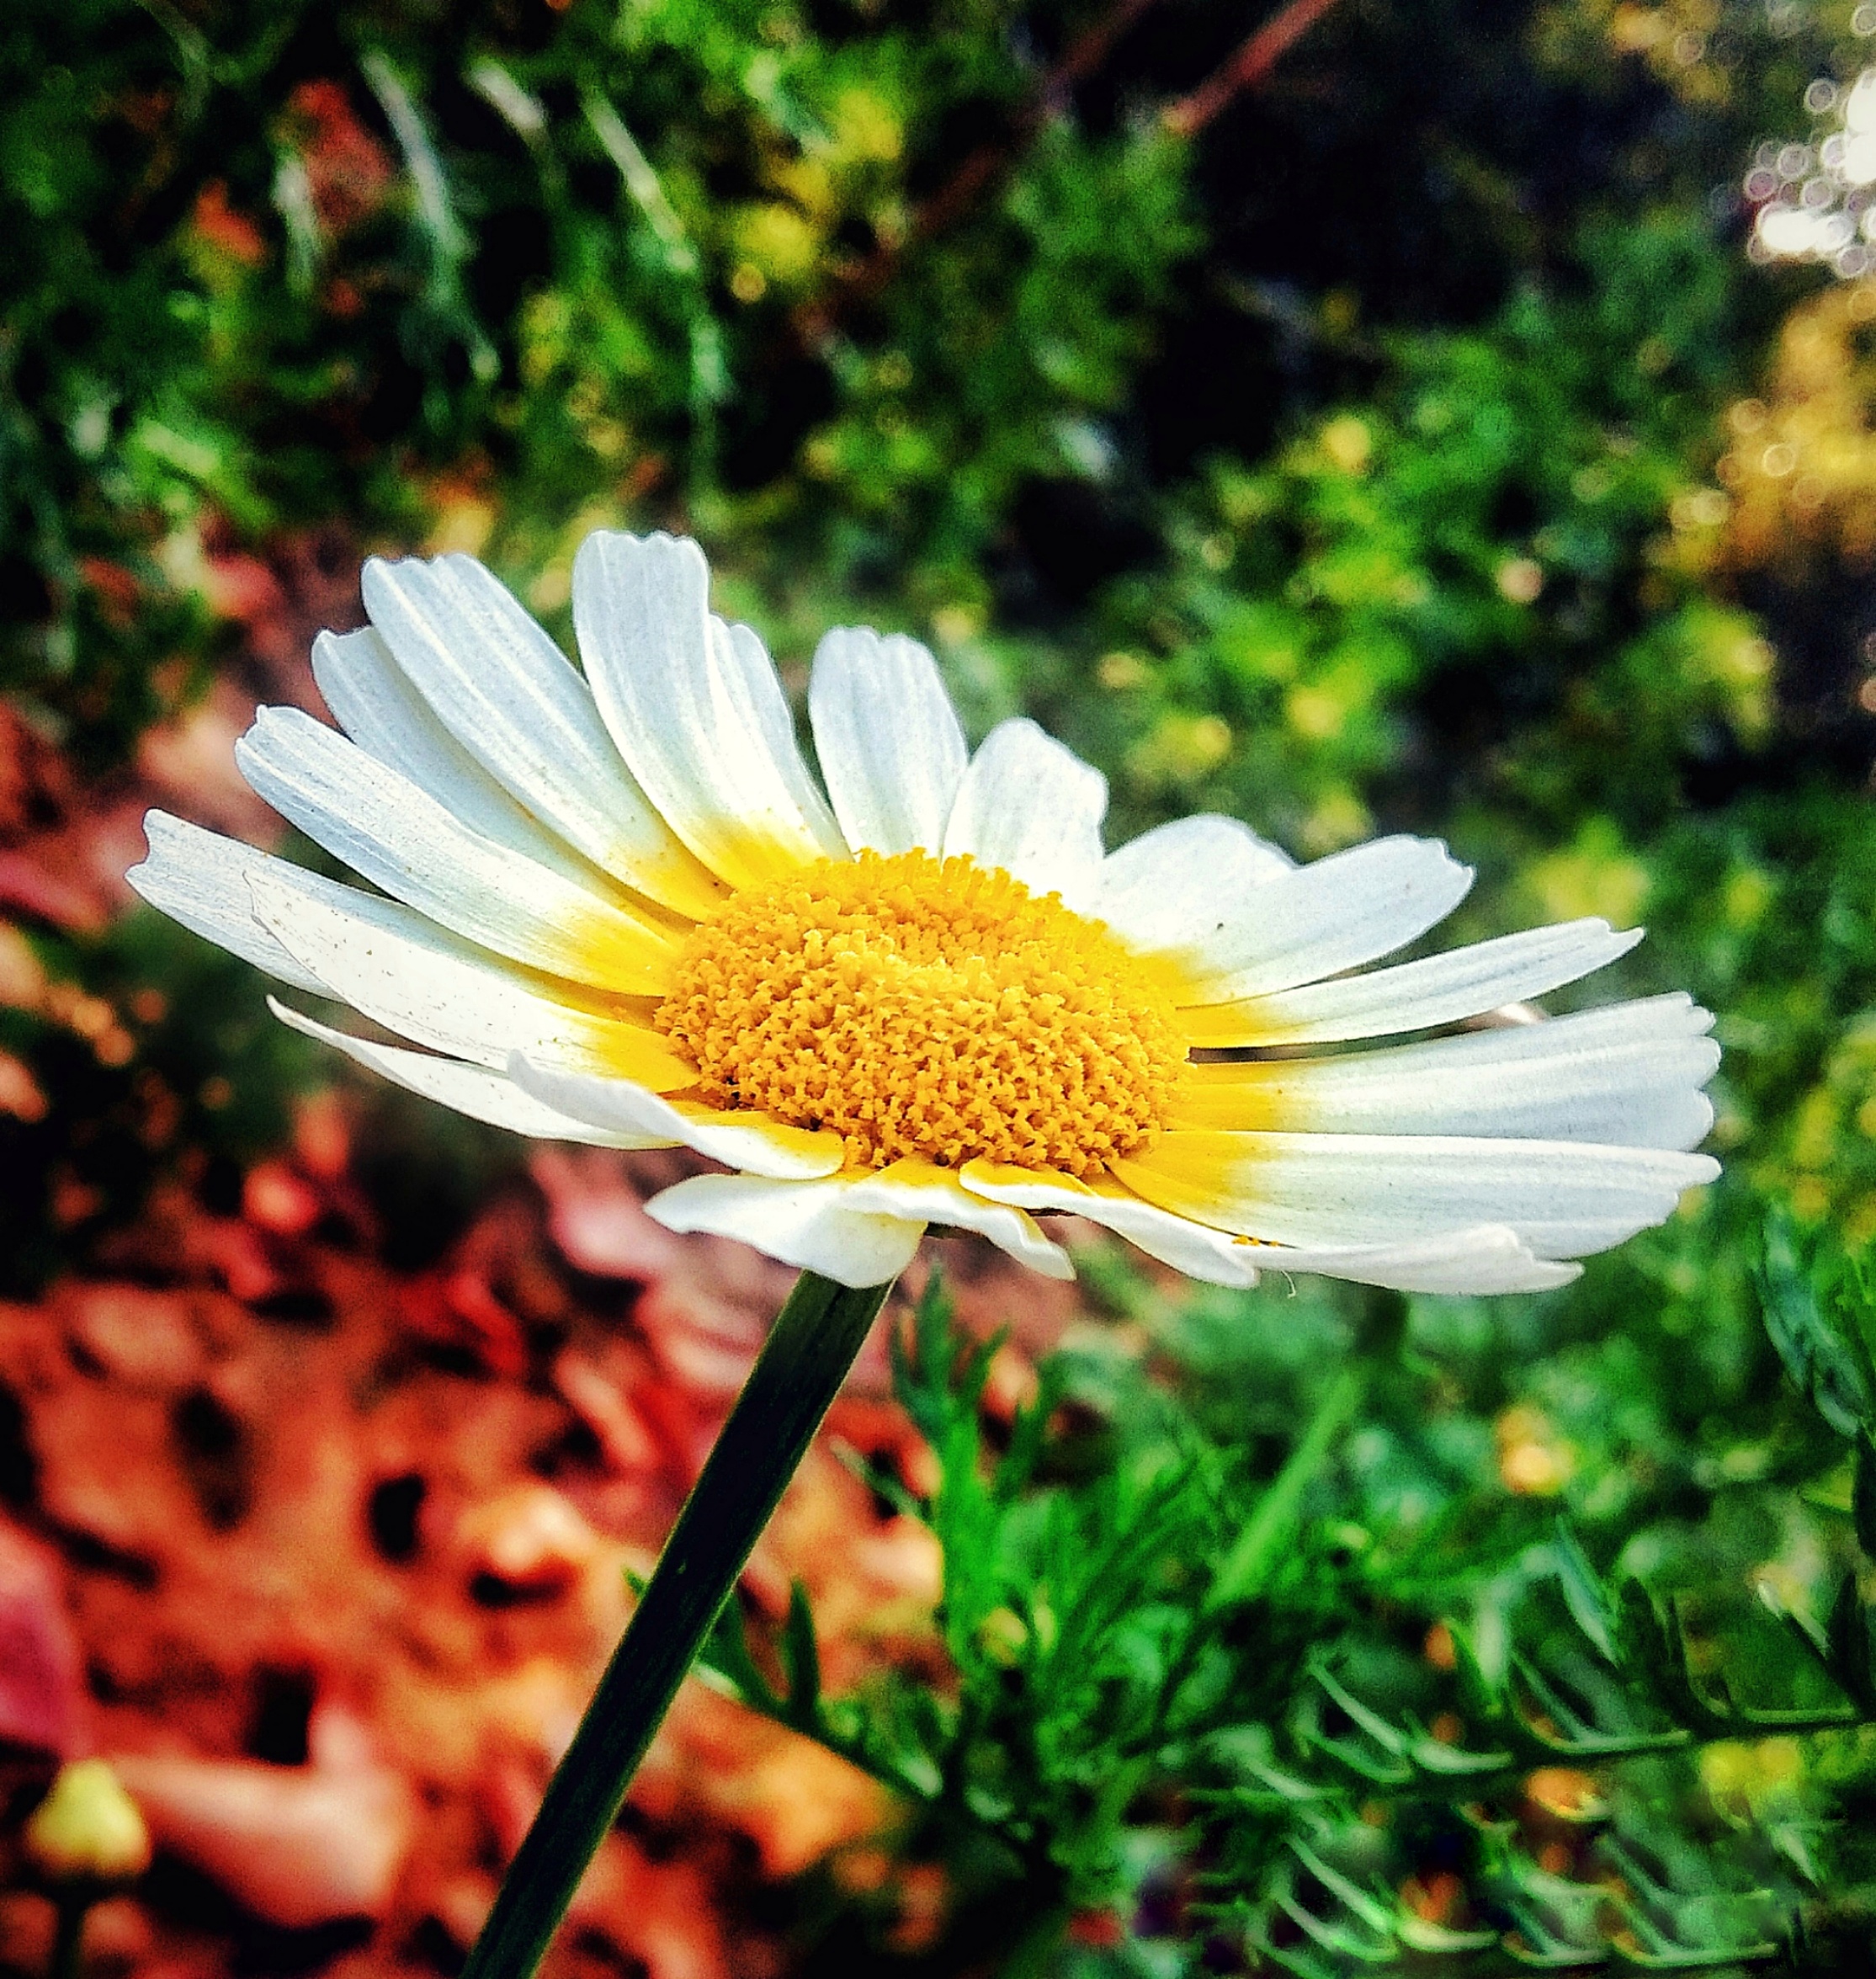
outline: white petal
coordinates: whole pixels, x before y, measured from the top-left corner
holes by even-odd
[[[1395,836],[1369,842],[1269,880],[1219,929],[1206,931],[1189,964],[1195,978],[1188,1002],[1206,1005],[1269,994],[1365,964],[1408,944],[1449,913],[1469,889],[1473,875],[1436,841]]]
[[[959,1171],[966,1188],[1033,1210],[1055,1209],[1073,1212],[1112,1230],[1161,1261],[1193,1278],[1238,1288],[1255,1285],[1262,1271],[1308,1272],[1411,1291],[1481,1293],[1545,1290],[1579,1275],[1581,1266],[1539,1259],[1509,1229],[1489,1226],[1400,1244],[1332,1248],[1251,1243],[1151,1205],[1111,1181],[1085,1184],[1062,1175],[1039,1175],[977,1162]]]
[[[711,1233],[740,1241],[800,1269],[814,1270],[850,1287],[886,1283],[903,1271],[916,1253],[924,1224],[890,1214],[856,1212],[845,1205],[849,1186],[836,1178],[819,1182],[787,1183],[742,1175],[704,1175],[682,1181],[647,1202],[646,1213],[676,1233]]]
[[[1337,1248],[1256,1246],[1253,1253],[1262,1270],[1330,1276],[1407,1292],[1457,1295],[1527,1293],[1554,1289],[1581,1275],[1581,1264],[1538,1257],[1514,1232],[1501,1226],[1481,1226],[1430,1238],[1387,1245]]]
[[[1159,1206],[1243,1235],[1288,1244],[1337,1246],[1406,1242],[1485,1223],[1507,1225],[1542,1258],[1581,1256],[1610,1247],[1671,1215],[1683,1190],[1714,1179],[1719,1165],[1703,1155],[1562,1142],[1432,1136],[1174,1130],[1163,1134],[1147,1155],[1113,1164],[1120,1181]]]
[[[850,849],[803,756],[792,713],[775,665],[759,635],[748,625],[711,617],[713,641],[720,651],[721,636],[727,635],[731,658],[741,673],[741,692],[767,746],[775,772],[823,855],[845,859]]]
[[[931,1222],[972,1230],[986,1237],[1010,1256],[1047,1277],[1071,1280],[1075,1271],[1067,1253],[1047,1237],[1023,1208],[993,1201],[964,1189],[957,1174],[917,1159],[905,1159],[864,1176],[848,1185],[846,1200],[852,1209],[901,1215]]]
[[[315,641],[312,662],[316,681],[336,722],[364,752],[418,785],[468,829],[517,854],[551,868],[577,885],[611,887],[614,880],[521,806],[450,733],[398,665],[380,634],[370,627],[345,635],[322,632]]]
[[[824,636],[815,655],[810,689],[810,712],[820,766],[848,846],[890,856],[920,849],[937,856],[943,849],[946,827],[969,758],[964,734],[931,654],[922,644],[899,634],[883,637],[869,628],[838,628]]]
[[[1342,1057],[1193,1067],[1175,1108],[1177,1125],[1227,1129],[1510,1137],[1684,1150],[1697,1145],[1711,1127],[1714,1109],[1700,1089],[1718,1067],[1720,1050],[1707,1035],[1714,1019],[1682,993],[1543,1021]]]
[[[1243,910],[1244,897],[1265,883],[1294,870],[1293,860],[1235,819],[1210,814],[1188,817],[1155,828],[1134,839],[1105,859],[1088,909],[1132,946],[1145,952],[1201,949],[1207,934],[1221,933]]]
[[[631,776],[607,735],[587,686],[553,641],[495,577],[471,558],[454,555],[431,561],[367,561],[361,579],[367,610],[401,668],[456,741],[533,815],[559,830],[587,857],[663,904],[701,918],[720,900],[720,890],[674,837]]]
[[[1071,907],[1083,906],[1097,884],[1103,858],[1100,829],[1108,797],[1106,779],[1025,717],[1000,723],[981,745],[965,774],[944,833],[945,856],[969,855],[982,864],[1002,868],[1039,895],[1056,891]]]
[[[676,1106],[646,1088],[626,1080],[560,1072],[532,1064],[518,1052],[510,1059],[509,1075],[517,1087],[564,1115],[623,1132],[656,1135],[662,1145],[682,1144],[709,1158],[754,1175],[786,1180],[819,1178],[835,1173],[843,1163],[843,1144],[839,1136],[783,1125],[752,1115],[737,1115],[696,1106]]]
[[[1113,1231],[1153,1257],[1196,1279],[1240,1288],[1253,1285],[1266,1253],[1221,1232],[1159,1209],[1113,1183],[1087,1184],[1060,1173],[1030,1172],[978,1160],[965,1164],[958,1173],[964,1188],[988,1200],[1030,1210],[1060,1210],[1076,1214]]]
[[[681,1089],[696,1077],[651,1031],[635,1024],[541,995],[515,971],[463,944],[409,909],[275,862],[249,878],[255,915],[295,960],[334,995],[396,1034],[433,1050],[505,1072],[511,1051],[569,1070],[633,1077],[665,1090]]]
[[[1182,1019],[1193,1039],[1208,1045],[1288,1045],[1337,1041],[1437,1028],[1544,994],[1601,969],[1626,953],[1642,939],[1642,930],[1612,931],[1606,922],[1593,918],[1501,937],[1395,966],[1187,1013]]]
[[[248,881],[251,875],[280,864],[253,849],[154,809],[144,819],[149,851],[146,860],[129,870],[125,880],[146,902],[188,928],[284,982],[322,996],[329,993],[322,982],[284,949],[255,918]]]
[[[463,936],[528,966],[625,994],[657,994],[667,986],[676,953],[670,933],[542,865],[471,832],[417,786],[298,709],[263,709],[235,752],[242,772],[256,791],[318,843],[385,891]]]
[[[269,1008],[288,1027],[337,1048],[354,1061],[412,1092],[482,1122],[534,1138],[627,1149],[664,1148],[676,1142],[646,1134],[611,1131],[567,1116],[539,1101],[501,1075],[476,1065],[367,1040],[337,1031],[269,997]]]
[[[697,545],[659,533],[646,538],[601,530],[588,536],[576,556],[574,614],[580,648],[601,712],[619,749],[673,830],[710,870],[736,886],[757,883],[794,865],[846,855],[846,846],[801,762],[781,686],[766,653],[747,628],[730,629],[708,612],[708,567]]]

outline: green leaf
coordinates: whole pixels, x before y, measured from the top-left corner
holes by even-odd
[[[1260,1593],[1295,1531],[1305,1491],[1324,1466],[1335,1442],[1358,1406],[1366,1386],[1363,1375],[1351,1367],[1342,1370],[1330,1384],[1300,1440],[1258,1501],[1252,1515],[1218,1570],[1206,1604],[1215,1609],[1252,1599]]]
[[[1391,1921],[1395,1935],[1410,1950],[1432,1954],[1448,1955],[1489,1950],[1500,1943],[1497,1932],[1489,1929],[1460,1931],[1420,1918],[1411,1912],[1397,1911]]]
[[[1766,1328],[1791,1376],[1834,1430],[1854,1437],[1876,1418],[1876,1372],[1859,1330],[1841,1325],[1828,1313],[1820,1295],[1815,1263],[1802,1257],[1794,1228],[1788,1216],[1779,1211],[1767,1219],[1759,1280]]]
[[[1687,1648],[1677,1599],[1671,1596],[1660,1602],[1635,1578],[1622,1583],[1620,1598],[1625,1672],[1640,1683],[1655,1703],[1675,1724],[1700,1736],[1726,1737],[1738,1730],[1738,1721],[1722,1680],[1714,1683],[1713,1697],[1696,1684],[1689,1666]]]
[[[1039,1389],[1033,1402],[1018,1410],[1012,1424],[1009,1444],[996,1469],[995,1493],[1000,1503],[1012,1503],[1028,1486],[1044,1453],[1048,1428],[1061,1397],[1066,1375],[1060,1363],[1045,1360],[1038,1370]]]
[[[814,1731],[820,1722],[821,1677],[816,1630],[807,1593],[798,1579],[791,1584],[789,1605],[781,1646],[783,1662],[788,1685],[785,1709],[789,1721],[802,1731]]]
[[[1866,1557],[1876,1562],[1876,1437],[1866,1423],[1858,1434],[1852,1485],[1851,1511],[1858,1542]]]
[[[1481,1778],[1506,1771],[1514,1764],[1514,1755],[1506,1749],[1476,1751],[1448,1744],[1430,1737],[1414,1737],[1408,1748],[1408,1756],[1422,1772],[1439,1779],[1459,1780]]]
[[[1384,1939],[1392,1936],[1393,1912],[1390,1907],[1334,1869],[1301,1840],[1293,1838],[1290,1849],[1308,1871],[1340,1899],[1376,1935]]]
[[[748,1646],[747,1624],[737,1598],[733,1593],[723,1607],[698,1654],[698,1673],[711,1679],[734,1697],[767,1715],[776,1715],[784,1709],[784,1702],[757,1665]]]
[[[1829,1651],[1828,1666],[1832,1675],[1862,1714],[1876,1716],[1876,1671],[1873,1671],[1869,1614],[1862,1599],[1856,1573],[1847,1571],[1839,1580],[1825,1625],[1825,1635]]]
[[[1613,1663],[1618,1659],[1603,1587],[1568,1524],[1560,1519],[1552,1547],[1560,1589],[1575,1621],[1604,1659]]]

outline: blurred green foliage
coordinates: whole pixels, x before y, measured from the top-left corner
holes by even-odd
[[[938,1948],[896,1953],[852,1894],[803,1890],[804,1935],[890,1968],[1119,1974],[1597,1967],[1866,1969],[1876,1955],[1870,1679],[1871,1301],[1856,1259],[1876,1234],[1876,866],[1869,547],[1842,519],[1875,497],[1866,309],[1815,336],[1831,278],[1751,264],[1737,186],[1756,147],[1807,140],[1806,85],[1859,72],[1876,16],[1843,0],[1347,0],[1205,128],[1179,136],[1162,113],[1218,68],[1252,23],[1214,0],[13,0],[0,17],[0,687],[86,769],[107,775],[239,645],[230,560],[430,545],[476,550],[563,630],[572,548],[597,524],[688,528],[795,674],[826,625],[862,617],[930,639],[974,729],[1026,706],[1108,769],[1118,833],[1194,807],[1230,811],[1311,856],[1384,827],[1438,831],[1481,872],[1454,937],[1594,912],[1654,934],[1595,993],[1687,987],[1719,1013],[1719,1186],[1545,1301],[1384,1301],[1318,1287],[1173,1297],[1115,1256],[1092,1268],[1118,1329],[1071,1341],[1034,1407],[992,1437],[980,1407],[982,1368],[929,1306],[901,1372],[904,1398],[937,1448],[954,1690],[821,1699],[805,1615],[769,1657],[725,1628],[717,1678],[858,1758],[906,1795],[906,1853],[945,1865],[956,1902]],[[258,988],[172,930],[136,918],[95,939],[33,934],[40,966],[101,1000],[164,992],[115,1067],[44,1013],[0,1012],[0,1036],[51,1101],[41,1120],[3,1120],[8,1279],[42,1280],[169,1167],[212,1194],[268,1142],[307,1056],[263,1022]],[[418,1194],[463,1197],[487,1147],[433,1122],[431,1161],[397,1161],[400,1224]]]

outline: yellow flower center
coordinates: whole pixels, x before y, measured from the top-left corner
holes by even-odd
[[[787,1125],[826,1129],[844,1136],[849,1163],[875,1168],[908,1156],[954,1168],[975,1157],[1091,1178],[1111,1159],[1137,1152],[1161,1123],[1186,1055],[1168,1000],[1108,932],[998,870],[916,852],[885,859],[867,852],[853,863],[827,861],[738,892],[689,935],[656,1024],[698,1069],[701,1094],[717,1107],[752,1109]]]

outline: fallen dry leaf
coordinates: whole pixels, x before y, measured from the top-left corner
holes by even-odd
[[[117,1963],[136,1979],[221,1979],[248,1930],[353,1933],[332,1972],[377,1972],[470,1939],[630,1612],[627,1570],[647,1572],[789,1286],[789,1274],[739,1245],[672,1238],[643,1215],[642,1196],[684,1170],[678,1158],[542,1149],[433,1267],[401,1273],[377,1258],[376,1221],[346,1166],[353,1133],[328,1098],[300,1111],[291,1142],[247,1171],[235,1214],[211,1215],[178,1182],[157,1189],[140,1222],[109,1239],[108,1273],[64,1279],[35,1304],[0,1306],[0,1381],[17,1402],[33,1479],[20,1538],[0,1551],[0,1703],[19,1742],[107,1753],[148,1817],[161,1854]],[[694,1684],[683,1691],[633,1789],[632,1824],[602,1851],[555,1958],[565,1972],[594,1954],[664,1979],[782,1972],[789,1962],[758,1891],[892,1832],[896,1813],[882,1789],[824,1750]],[[813,1599],[828,1684],[845,1688],[891,1660],[936,1670],[937,1546],[924,1527],[883,1510],[833,1450],[844,1444],[928,1487],[932,1455],[888,1396],[883,1333],[875,1336],[750,1566],[743,1598],[777,1620],[799,1579]],[[1002,1320],[1032,1312],[1030,1282],[970,1260],[970,1299]],[[203,1878],[234,1906],[232,1923],[189,1908]]]

